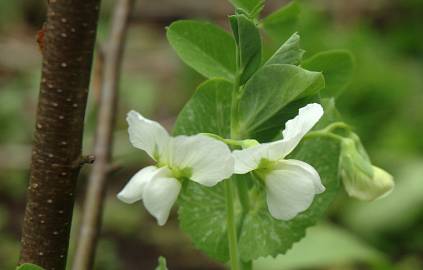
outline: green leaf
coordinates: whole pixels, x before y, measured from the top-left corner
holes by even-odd
[[[336,226],[327,224],[323,224],[309,229],[307,233],[307,237],[302,240],[297,244],[285,255],[274,258],[261,258],[254,262],[254,270],[261,270],[299,269],[323,269],[335,265],[342,265],[360,262],[367,262],[369,263],[384,260],[384,256],[375,248],[362,241],[356,236],[345,230]]]
[[[246,215],[240,235],[239,242],[240,252],[242,260],[247,261],[270,255],[275,256],[279,254],[283,254],[292,247],[293,243],[298,241],[305,236],[305,232],[307,228],[315,224],[324,214],[329,205],[335,197],[340,185],[338,174],[339,144],[330,139],[313,139],[303,143],[294,154],[289,157],[307,162],[316,169],[321,177],[323,185],[326,187],[326,191],[316,196],[310,208],[293,219],[289,221],[280,221],[273,218],[268,211],[263,192],[259,198],[254,200],[254,205],[257,207],[251,209]]]
[[[297,28],[298,20],[300,12],[300,5],[295,1],[293,1],[268,16],[264,18],[262,23],[265,30],[275,41],[281,42],[287,39],[292,33],[296,32]]]
[[[297,65],[301,62],[303,55],[305,51],[300,48],[300,36],[295,32],[288,40],[284,42],[280,48],[273,54],[265,64],[265,65],[278,64],[286,64]]]
[[[16,270],[43,270],[45,269],[41,267],[34,264],[29,263],[25,263],[21,265],[16,268]]]
[[[249,14],[253,16],[256,16],[260,12],[264,5],[265,0],[229,0],[230,3],[236,8],[237,8],[241,9],[245,11]]]
[[[179,216],[180,226],[183,231],[189,234],[195,246],[200,249],[212,258],[225,263],[229,259],[227,233],[226,210],[224,191],[224,183],[220,183],[215,186],[210,188],[202,186],[194,182],[190,181],[182,191],[178,200],[180,208],[178,212]]]
[[[213,133],[225,138],[229,138],[230,134],[230,119],[232,84],[226,80],[220,79],[213,79],[207,81],[200,85],[195,93],[179,114],[175,124],[174,135],[193,135],[201,132],[206,133]]]
[[[309,70],[317,71],[322,72],[325,78],[326,83],[325,88],[320,94],[324,97],[335,97],[339,95],[347,86],[351,80],[353,72],[354,67],[354,63],[352,54],[348,51],[342,50],[331,50],[329,51],[321,52],[304,61],[302,64],[303,67]]]
[[[231,24],[234,34],[236,42],[238,46],[240,55],[239,58],[239,66],[241,74],[240,81],[241,85],[245,83],[255,72],[260,66],[261,62],[261,57],[262,47],[260,34],[258,29],[255,23],[244,15],[240,14],[238,15],[234,15],[230,17]]]
[[[154,269],[157,270],[168,270],[166,262],[166,259],[164,257],[160,256],[158,260],[158,266]]]
[[[268,65],[262,67],[248,82],[245,86],[245,91],[240,101],[239,108],[239,134],[244,138],[248,138],[255,130],[259,130],[262,124],[280,111],[284,107],[293,101],[309,96],[315,95],[318,91],[324,87],[324,80],[321,73],[308,71],[299,67],[291,65]]]
[[[208,78],[220,77],[233,81],[235,69],[235,56],[236,48],[234,40],[230,35],[222,29],[212,24],[203,22],[183,20],[172,23],[167,29],[167,37],[169,42],[179,56],[185,63],[204,76]]]

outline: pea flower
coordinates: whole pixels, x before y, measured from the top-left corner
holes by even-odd
[[[129,137],[131,144],[135,147],[145,151],[158,164],[143,168],[132,177],[123,189],[117,196],[120,200],[126,203],[133,203],[141,199],[148,212],[156,218],[159,225],[165,225],[171,209],[176,200],[181,189],[181,182],[188,179],[205,186],[212,186],[233,175],[234,161],[230,151],[226,144],[204,135],[184,136],[171,137],[165,129],[158,123],[145,118],[135,111],[130,111],[127,116]]]
[[[323,109],[320,104],[313,103],[299,109],[299,114],[294,118],[286,122],[285,129],[282,131],[283,139],[273,142],[260,144],[241,150],[235,150],[233,153],[235,161],[235,173],[240,174],[244,174],[251,171],[263,181],[265,185],[267,205],[270,213],[274,218],[282,220],[289,220],[295,217],[299,213],[307,209],[311,204],[315,195],[323,192],[325,188],[322,184],[318,172],[310,165],[302,161],[284,158],[291,153],[305,135],[319,120],[323,114]]]
[[[351,138],[344,138],[341,145],[341,157],[340,162],[341,174],[345,190],[349,196],[360,200],[371,201],[381,198],[389,194],[393,189],[395,184],[392,175],[380,168],[375,166],[373,166],[358,137],[354,134],[350,134]]]

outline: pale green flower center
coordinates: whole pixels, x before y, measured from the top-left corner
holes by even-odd
[[[191,178],[192,174],[192,168],[187,167],[185,168],[170,168],[171,172],[172,170],[172,174],[176,179],[180,180],[186,178]]]
[[[262,159],[261,159],[257,169],[255,170],[254,171],[254,172],[258,177],[264,181],[269,173],[274,170],[278,162],[279,161],[269,160],[264,158]]]

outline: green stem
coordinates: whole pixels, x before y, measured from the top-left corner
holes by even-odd
[[[239,127],[238,110],[240,95],[239,87],[240,89],[239,80],[239,75],[237,75],[234,82],[234,87],[232,93],[231,115],[231,139],[239,139]]]
[[[348,131],[352,130],[351,129],[350,126],[343,122],[335,122],[329,125],[325,128],[324,127],[323,131],[330,132],[336,129],[341,128],[339,129],[344,129]]]
[[[215,139],[223,142],[231,147],[246,148],[259,144],[256,140],[252,139],[242,140],[226,139],[219,136],[215,134],[209,133],[198,133],[202,135],[208,136]]]
[[[234,207],[233,202],[234,192],[232,187],[232,183],[233,179],[226,179],[225,182],[225,190],[227,218],[227,229],[229,245],[229,250],[231,270],[240,270],[240,261],[238,253],[237,230],[235,222],[234,213]],[[234,87],[232,95],[231,118],[231,139],[236,139],[238,136],[238,125],[237,112],[238,102],[239,80],[239,76],[237,75],[234,83]]]
[[[230,262],[231,270],[241,270],[240,265],[240,259],[238,251],[237,228],[235,222],[234,210],[234,206],[233,197],[234,199],[233,180],[235,179],[226,179],[225,182],[225,193],[227,217],[227,231],[229,244],[229,248]],[[239,69],[239,50],[237,47],[236,58],[236,70],[233,89],[232,93],[231,114],[230,139],[238,139],[239,135],[238,133],[239,129],[238,112],[240,80]]]
[[[226,179],[225,182],[225,196],[226,200],[227,222],[227,227],[229,246],[229,250],[231,270],[240,270],[240,262],[238,252],[237,234],[234,213],[233,196],[234,194],[232,186],[232,179]]]
[[[326,131],[327,130],[317,130],[319,131],[314,131],[310,132],[306,135],[304,136],[303,140],[307,140],[316,138],[321,137],[328,138],[340,141],[344,140],[343,139],[343,137],[336,134],[331,133]]]
[[[240,52],[238,47],[237,45],[236,52],[236,69],[233,87],[231,105],[231,125],[230,129],[231,133],[231,139],[239,139],[239,127],[238,110],[240,95],[240,62]]]

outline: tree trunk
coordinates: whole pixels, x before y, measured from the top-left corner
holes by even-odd
[[[43,30],[39,36],[39,40],[43,55],[42,77],[36,121],[30,176],[21,242],[22,246],[19,264],[30,262],[45,268],[58,270],[65,269],[73,207],[76,182],[81,165],[90,160],[81,156],[83,127],[93,53],[99,9],[99,0],[49,0],[48,8],[47,21]]]

